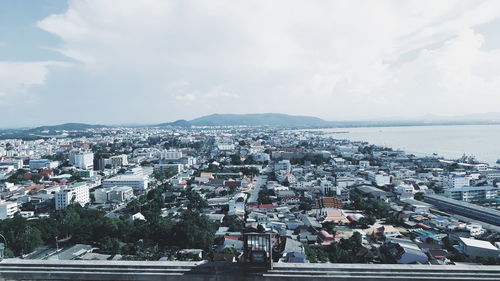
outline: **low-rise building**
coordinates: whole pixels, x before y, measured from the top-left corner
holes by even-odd
[[[388,238],[384,246],[386,250],[388,257],[396,262],[396,263],[401,264],[426,263],[428,259],[427,255],[419,248],[417,244],[410,240],[406,239],[392,238]]]
[[[133,188],[129,186],[115,186],[107,188],[101,188],[94,191],[95,202],[100,204],[108,202],[126,202],[130,200],[134,197]]]
[[[57,161],[53,161],[46,159],[33,159],[29,161],[29,166],[30,170],[36,170],[44,168],[53,169],[58,167],[59,166],[59,162]]]
[[[378,186],[382,186],[387,185],[391,183],[391,176],[384,173],[380,173],[370,172],[369,171],[367,179],[372,182],[373,182]]]
[[[458,241],[458,245],[457,249],[461,252],[473,258],[478,257],[492,257],[496,258],[500,257],[500,250],[494,246],[494,245],[487,241],[480,240],[460,237]]]
[[[468,186],[453,188],[444,190],[444,195],[449,198],[462,201],[471,202],[478,202],[483,200],[492,199],[498,197],[499,193],[499,188],[491,186],[476,186],[472,187]]]
[[[56,210],[64,209],[69,205],[73,203],[78,203],[82,206],[90,202],[89,187],[84,183],[79,183],[72,185],[61,190],[55,194],[55,206]]]
[[[146,190],[148,187],[148,181],[146,176],[126,175],[120,175],[107,179],[102,182],[102,186],[105,188],[116,186],[129,186],[133,188],[135,190]]]
[[[441,210],[449,212],[474,219],[491,224],[496,226],[500,226],[500,211],[490,208],[483,207],[462,201],[456,200],[442,196],[434,195],[424,195],[424,201],[433,205]]]
[[[394,227],[390,225],[386,225],[377,229],[376,234],[378,237],[389,238],[396,237],[400,235],[400,232]]]
[[[284,171],[286,173],[290,173],[291,171],[291,165],[290,160],[282,160],[276,163],[275,162],[274,169],[277,171]]]
[[[470,184],[470,179],[469,177],[464,175],[448,174],[443,174],[445,175],[441,175],[439,179],[442,186],[446,188],[455,188],[469,186]]]
[[[8,218],[12,218],[17,211],[18,213],[18,204],[15,202],[0,202],[0,220],[6,219]]]

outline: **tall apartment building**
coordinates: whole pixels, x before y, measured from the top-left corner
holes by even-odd
[[[15,202],[0,202],[0,220],[6,219],[8,218],[12,218],[17,211],[18,213],[18,204]]]
[[[70,164],[78,168],[87,170],[92,169],[93,169],[94,161],[94,154],[91,152],[78,151],[74,151],[70,153],[69,160]]]
[[[158,171],[162,172],[170,170],[176,171],[174,172],[179,173],[182,171],[183,165],[181,164],[157,164],[155,165],[154,166],[154,171]]]
[[[110,157],[110,160],[112,167],[121,167],[127,165],[128,165],[128,160],[127,155],[123,154],[122,155],[118,155]]]
[[[500,178],[500,170],[496,169],[498,170],[494,170],[480,171],[480,175],[483,176],[484,176],[489,180],[499,180]]]
[[[16,169],[19,169],[23,168],[23,160],[21,159],[5,159],[0,161],[0,166],[12,166]]]
[[[440,176],[440,182],[443,187],[448,188],[454,188],[465,187],[470,185],[470,179],[468,176],[464,176],[452,174],[446,174],[448,175],[444,175]]]
[[[477,202],[482,200],[491,199],[495,198],[499,196],[499,188],[490,186],[477,186],[475,187],[465,187],[449,188],[444,191],[444,195],[449,198],[462,201],[471,202]]]
[[[334,185],[332,182],[325,179],[322,179],[320,183],[320,190],[323,195],[330,195],[334,189]]]
[[[78,203],[82,206],[90,202],[89,186],[85,183],[78,183],[73,185],[72,185],[63,189],[55,194],[55,206],[56,210],[64,209],[69,205],[73,203]]]

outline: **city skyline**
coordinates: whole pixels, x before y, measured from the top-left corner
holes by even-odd
[[[496,1],[459,1],[425,2],[379,1],[375,2],[311,1],[242,2],[152,1],[1,1],[0,6],[0,106],[4,114],[0,127],[25,127],[72,122],[99,124],[151,124],[193,118],[214,113],[263,113],[272,112],[313,116],[332,121],[361,120],[413,119],[428,116],[464,116],[486,112],[499,112],[500,98],[496,92],[500,85],[500,39],[497,35],[500,24],[500,3]]]

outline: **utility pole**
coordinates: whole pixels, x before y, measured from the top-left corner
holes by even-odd
[[[59,260],[59,253],[58,240],[58,236],[55,236],[56,248],[56,253]]]
[[[5,237],[1,234],[0,233],[0,237],[4,240],[4,243],[0,243],[0,260],[1,262],[4,258],[5,254],[5,250],[7,247],[7,241]]]

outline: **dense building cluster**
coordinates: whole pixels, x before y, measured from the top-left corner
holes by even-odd
[[[92,259],[203,260],[249,262],[250,235],[265,234],[271,246],[264,249],[274,262],[404,263],[447,264],[466,262],[500,265],[500,213],[497,209],[500,198],[500,170],[467,157],[456,160],[446,160],[436,156],[419,157],[398,150],[342,139],[342,134],[329,134],[319,130],[290,130],[262,127],[238,127],[99,128],[76,131],[58,131],[33,140],[9,139],[0,141],[0,232],[7,240],[6,256],[33,259]]]

